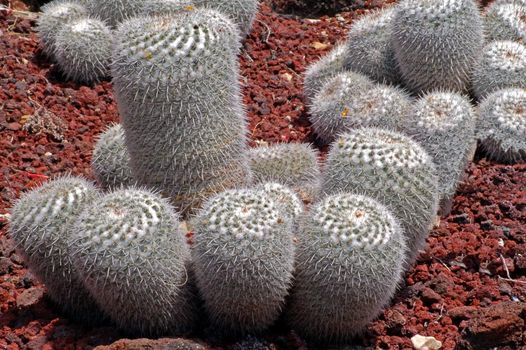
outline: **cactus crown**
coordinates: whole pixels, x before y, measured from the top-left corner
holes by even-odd
[[[518,4],[498,4],[490,7],[485,15],[486,35],[486,41],[505,40],[516,40],[524,43],[526,39],[526,7]]]
[[[489,64],[492,68],[507,71],[521,70],[526,68],[526,47],[522,44],[510,41],[496,41],[488,44],[484,53],[484,63]]]
[[[458,25],[458,17],[451,16],[466,10],[466,1],[462,0],[443,0],[439,1],[433,0],[406,0],[400,3],[400,13],[404,15],[404,10],[407,10],[407,16],[417,16],[421,21],[422,19],[429,30],[436,31],[436,26],[447,26],[451,24]]]
[[[385,8],[381,10],[376,10],[371,13],[361,17],[353,23],[351,28],[353,32],[360,33],[365,33],[376,30],[381,29],[386,29],[390,28],[392,22],[391,21],[395,11],[394,6],[389,8]]]
[[[303,211],[303,204],[299,198],[294,192],[294,191],[285,186],[278,183],[268,182],[258,187],[258,189],[269,195],[278,205],[282,205],[288,215],[293,219],[297,218]]]
[[[203,225],[203,230],[221,235],[230,235],[239,240],[263,240],[270,239],[275,233],[275,227],[283,222],[279,209],[273,200],[269,200],[268,195],[261,191],[245,190],[230,190],[221,193],[210,199],[202,210],[198,217],[207,217],[207,222]]]
[[[465,111],[471,109],[469,102],[459,94],[447,92],[435,92],[428,93],[416,102],[413,111],[416,115],[417,125],[418,128],[423,128],[427,130],[433,130],[446,131],[455,127],[469,116]]]
[[[313,222],[319,226],[323,234],[327,235],[334,244],[345,246],[350,249],[357,248],[369,248],[383,245],[387,243],[393,235],[400,231],[400,227],[389,212],[385,207],[369,197],[358,195],[351,195],[345,194],[333,195],[328,197],[314,208],[311,213]]]

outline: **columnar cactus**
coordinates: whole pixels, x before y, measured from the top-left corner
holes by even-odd
[[[269,326],[279,315],[291,283],[294,255],[290,218],[266,192],[253,190],[228,190],[209,199],[193,222],[195,242],[192,250],[197,285],[204,300],[205,307],[214,325],[227,333],[237,333],[258,332]]]
[[[225,14],[238,26],[242,37],[246,37],[249,33],[251,29],[259,8],[259,0],[194,0],[194,2],[197,6],[215,10]]]
[[[431,157],[427,153],[417,142],[404,135],[386,130],[371,128],[362,128],[351,132],[342,134],[334,143],[329,153],[322,185],[322,192],[329,194],[344,192],[358,193],[369,196],[386,205],[400,221],[407,239],[408,253],[407,261],[410,265],[416,258],[419,250],[425,248],[425,240],[435,219],[438,205],[438,183],[436,169]]]
[[[513,163],[521,160],[526,162],[526,90],[512,88],[499,90],[494,92],[488,96],[480,103],[479,108],[480,114],[477,126],[477,136],[480,140],[481,147],[486,153],[489,158],[495,160],[506,163]]]
[[[347,70],[345,66],[348,54],[348,49],[346,45],[342,43],[338,44],[324,56],[314,63],[307,67],[304,77],[304,95],[307,102],[311,102],[316,94],[318,93],[327,82],[340,73],[344,72]]]
[[[341,193],[327,197],[315,206],[305,215],[300,223],[300,230],[294,286],[288,309],[288,319],[294,330],[316,342],[343,342],[364,331],[366,325],[375,318],[388,303],[393,296],[401,279],[405,257],[406,244],[402,229],[395,218],[385,206],[369,197],[345,193]]]
[[[149,0],[110,0],[112,1],[104,0],[90,0],[87,6],[91,15],[104,21],[110,26],[114,28],[120,23],[135,16],[140,14],[144,5]]]
[[[256,189],[263,192],[271,198],[277,205],[282,207],[282,211],[286,213],[289,216],[294,224],[296,220],[304,210],[304,206],[302,202],[295,192],[286,186],[275,182],[268,182],[257,186]]]
[[[436,89],[467,91],[472,71],[483,45],[483,27],[482,20],[477,3],[473,0],[404,0],[396,6],[396,13],[393,23],[393,46],[402,77],[407,87],[416,93]]]
[[[395,58],[391,40],[392,22],[394,17],[395,11],[394,7],[389,7],[368,14],[354,22],[347,36],[346,45],[348,49],[346,59],[346,68],[366,75],[377,82],[395,84],[399,81],[399,73]]]
[[[485,30],[485,37],[486,41],[508,40],[526,43],[526,7],[518,4],[501,4],[497,5],[491,6],[485,14],[484,18]]]
[[[461,179],[468,162],[475,143],[475,127],[476,119],[475,114],[468,99],[456,93],[442,92],[433,92],[425,95],[415,102],[410,113],[401,121],[403,132],[417,141],[432,157],[437,167],[440,197],[440,214],[445,215],[449,213],[453,199],[458,183]]]
[[[84,278],[84,283],[99,305],[113,320],[119,327],[128,332],[143,335],[180,334],[192,330],[196,315],[192,289],[189,284],[187,266],[190,259],[190,253],[183,234],[178,228],[178,216],[166,200],[148,191],[130,188],[115,191],[104,196],[83,211],[75,223],[75,234],[71,239],[70,254],[77,270]]]
[[[54,0],[41,7],[42,13],[38,18],[36,30],[38,34],[43,52],[48,56],[54,58],[55,44],[57,32],[66,24],[74,20],[88,16],[88,11],[85,6],[75,1],[63,0]]]
[[[195,8],[193,0],[147,0],[143,5],[140,13],[148,16],[155,15],[168,15],[172,13],[177,13],[183,11],[191,11]]]
[[[526,87],[526,46],[517,42],[507,41],[494,41],[486,45],[483,51],[481,60],[476,67],[473,78],[473,86],[475,95],[480,99],[484,98],[492,92],[504,88],[510,88],[514,87],[521,88]]]
[[[319,138],[328,143],[333,141],[340,133],[361,127],[376,127],[394,129],[398,123],[408,113],[411,101],[407,93],[397,87],[380,84],[371,85],[355,73],[347,72],[337,76],[327,83],[323,89],[316,96],[310,109],[310,118],[315,132]]]
[[[267,146],[262,146],[249,149],[248,155],[253,177],[254,183],[277,182],[290,187],[298,193],[303,200],[308,201],[312,201],[316,195],[319,189],[320,175],[320,167],[318,161],[318,153],[311,145],[303,143],[284,143]]]
[[[122,24],[116,34],[117,41],[112,73],[117,102],[122,119],[133,177],[142,185],[160,189],[185,215],[198,206],[204,198],[228,188],[245,185],[250,179],[250,171],[247,158],[247,124],[238,81],[239,71],[236,55],[239,47],[239,38],[235,25],[217,11],[197,9],[193,11],[185,11],[171,17],[160,17],[153,21],[149,18],[136,18]]]
[[[96,82],[109,75],[109,68],[111,60],[113,40],[113,36],[110,29],[100,20],[88,18],[80,18],[62,26],[62,28],[57,34],[55,44],[55,57],[60,68],[67,78],[80,82],[89,83]]]
[[[90,322],[95,322],[103,317],[96,304],[82,284],[81,279],[76,272],[68,252],[69,239],[77,229],[73,225],[77,217],[84,208],[96,199],[98,192],[92,184],[81,178],[66,176],[48,182],[24,195],[17,201],[12,209],[9,232],[24,256],[28,266],[46,286],[50,299],[71,317]]]
[[[120,124],[115,124],[105,130],[99,137],[94,147],[92,159],[92,169],[99,184],[105,188],[113,188],[130,185],[135,182],[132,176],[129,164],[129,154],[126,147],[125,142],[124,132]]]

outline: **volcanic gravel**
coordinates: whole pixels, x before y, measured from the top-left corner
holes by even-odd
[[[87,329],[60,315],[45,296],[45,288],[28,270],[6,234],[9,208],[21,193],[58,174],[70,173],[93,178],[90,167],[92,147],[97,134],[119,119],[109,80],[90,87],[65,81],[51,62],[41,55],[34,30],[34,15],[0,9],[0,349],[90,349],[98,345],[108,345],[124,336],[111,327]],[[443,342],[443,349],[526,349],[526,164],[502,165],[489,162],[478,153],[475,162],[470,165],[464,182],[460,185],[451,214],[433,230],[428,240],[429,246],[409,273],[392,303],[377,320],[371,323],[363,337],[356,339],[356,344],[381,349],[413,349],[410,338],[417,334],[434,337]],[[240,56],[245,102],[249,113],[251,144],[299,141],[314,142],[302,94],[302,74],[308,64],[316,60],[344,36],[352,20],[366,11],[361,9],[315,20],[277,14],[265,3]],[[269,331],[257,338],[249,338],[242,341],[218,341],[204,333],[195,336],[200,345],[185,341],[178,348],[175,340],[120,342],[106,349],[172,348],[197,349],[211,348],[244,349],[308,349],[306,343],[280,321]]]

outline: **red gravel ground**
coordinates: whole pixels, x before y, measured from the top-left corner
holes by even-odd
[[[443,342],[443,349],[526,349],[526,164],[506,166],[488,162],[479,155],[469,169],[465,182],[460,186],[451,215],[441,221],[428,240],[429,247],[406,278],[406,284],[380,318],[369,326],[366,334],[355,343],[384,349],[412,349],[410,337],[417,334],[432,336]],[[90,160],[94,137],[109,124],[119,120],[109,81],[90,87],[65,82],[50,62],[41,56],[33,29],[34,21],[19,13],[0,10],[0,157],[1,161],[0,198],[0,349],[89,349],[102,344],[110,344],[122,337],[113,327],[86,329],[57,314],[45,297],[45,289],[27,270],[6,234],[8,208],[21,193],[54,175],[67,172],[92,178]],[[248,108],[252,143],[286,141],[314,141],[302,97],[302,73],[305,67],[343,38],[348,26],[363,9],[314,20],[278,15],[265,3],[241,55],[245,102]],[[279,324],[258,340],[250,339],[242,343],[216,345],[230,349],[307,349],[305,343],[290,330]],[[169,348],[170,339],[155,344],[144,341],[134,347]],[[111,349],[132,349],[131,345],[120,342]]]

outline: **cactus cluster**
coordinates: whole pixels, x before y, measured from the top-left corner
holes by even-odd
[[[491,41],[506,40],[515,41],[523,43],[526,43],[526,21],[524,20],[526,17],[526,7],[522,5],[510,3],[512,4],[496,4],[490,7],[484,15],[485,33],[485,40],[489,42]]]

